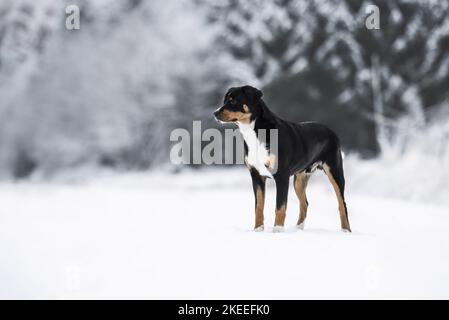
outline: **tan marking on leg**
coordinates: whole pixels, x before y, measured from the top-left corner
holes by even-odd
[[[264,208],[265,194],[263,190],[259,187],[257,187],[256,192],[256,199],[255,218],[255,229],[261,226],[263,226],[264,222]]]
[[[275,221],[274,225],[277,226],[284,226],[285,219],[286,215],[286,206],[285,204],[280,207],[282,208],[276,208],[275,213]]]
[[[341,223],[341,228],[345,230],[351,231],[347,215],[345,204],[339,187],[335,180],[330,171],[330,168],[326,165],[324,165],[324,168],[325,172],[329,179],[333,187],[337,197],[339,207],[339,211]]]
[[[303,223],[307,215],[308,204],[307,202],[306,193],[305,193],[309,177],[306,173],[302,172],[295,175],[296,179],[295,180],[294,186],[296,194],[300,202],[300,213],[297,225],[299,225]]]

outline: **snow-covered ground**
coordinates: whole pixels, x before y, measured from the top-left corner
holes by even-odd
[[[104,176],[82,183],[0,183],[0,298],[132,298],[229,299],[378,298],[449,298],[449,207],[428,203],[421,203],[364,195],[349,186],[347,200],[353,234],[339,232],[337,204],[331,187],[320,172],[312,178],[308,193],[310,205],[305,231],[296,230],[294,226],[298,215],[298,201],[291,188],[287,213],[286,231],[282,234],[271,232],[274,214],[274,187],[270,181],[266,204],[266,230],[262,233],[252,232],[254,204],[249,175],[244,168],[229,170],[190,171],[175,175],[153,173]]]

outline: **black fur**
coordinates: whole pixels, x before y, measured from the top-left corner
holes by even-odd
[[[314,165],[319,169],[327,168],[338,186],[345,208],[345,214],[347,219],[346,205],[344,198],[345,180],[343,170],[343,163],[339,139],[333,131],[324,125],[314,122],[295,123],[281,119],[272,113],[262,99],[263,95],[261,91],[250,86],[230,88],[224,98],[224,105],[213,114],[221,121],[223,113],[227,111],[235,113],[250,114],[250,122],[254,121],[254,129],[257,135],[259,129],[278,129],[278,140],[277,169],[273,176],[277,188],[276,205],[278,209],[287,203],[289,184],[289,177],[302,172],[311,173]],[[254,168],[250,168],[254,191],[258,187],[265,190],[265,180]],[[249,112],[245,111],[244,104],[249,108]],[[245,155],[248,152],[245,143]],[[235,118],[226,122],[234,122]],[[267,141],[267,149],[271,143]],[[350,231],[348,222],[346,229]]]

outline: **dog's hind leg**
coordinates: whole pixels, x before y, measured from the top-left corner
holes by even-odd
[[[265,184],[266,178],[260,175],[256,169],[251,168],[250,172],[252,180],[253,188],[255,199],[255,222],[254,231],[263,231],[264,227],[264,214],[265,188]]]
[[[300,229],[304,229],[304,223],[306,218],[308,206],[308,203],[306,195],[306,189],[307,185],[310,175],[305,173],[304,171],[302,172],[294,175],[294,185],[295,191],[300,203],[300,213],[299,218],[297,223],[297,227]]]
[[[336,161],[331,161],[323,165],[323,168],[331,183],[333,187],[337,197],[342,230],[346,232],[351,232],[350,226],[348,218],[348,214],[344,194],[345,182],[342,163],[341,153],[339,151]]]
[[[276,201],[275,220],[273,232],[282,232],[284,228],[284,224],[286,215],[287,200],[288,196],[289,180],[289,175],[279,175],[274,177],[276,185]]]

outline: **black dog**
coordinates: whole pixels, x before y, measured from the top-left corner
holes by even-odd
[[[266,177],[271,177],[275,180],[277,192],[274,231],[278,232],[283,231],[289,185],[289,177],[294,174],[294,187],[300,202],[300,214],[297,224],[298,228],[303,229],[308,207],[305,191],[310,174],[318,168],[324,170],[330,181],[337,195],[342,231],[351,232],[350,228],[344,196],[345,181],[343,172],[342,157],[339,140],[335,133],[322,124],[312,122],[294,123],[280,119],[270,111],[262,99],[263,92],[251,86],[229,88],[224,98],[224,106],[214,112],[215,118],[223,122],[232,122],[238,125],[245,142],[245,162],[250,171],[255,197],[255,231],[262,231],[264,227],[263,216]],[[269,139],[260,141],[260,129],[270,130],[277,129],[277,152],[271,147]],[[264,137],[270,136],[267,132]]]

